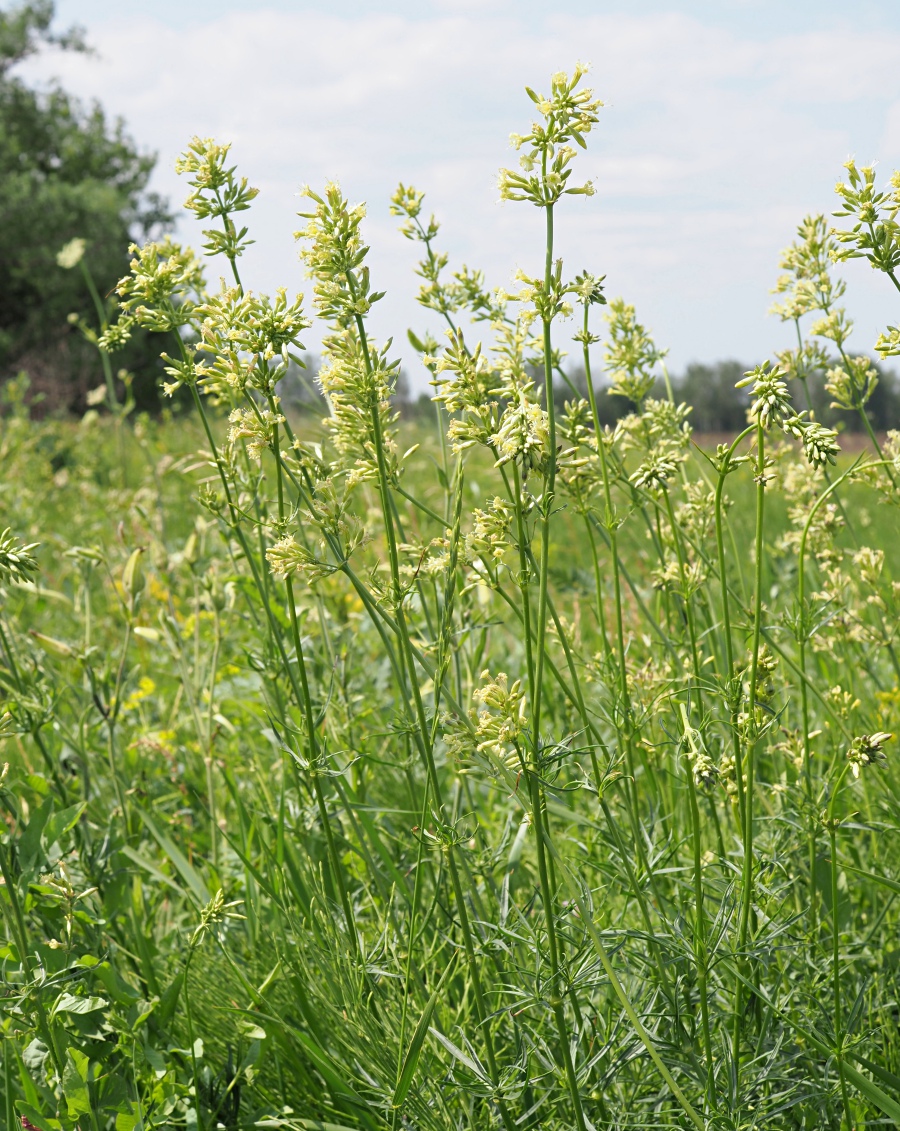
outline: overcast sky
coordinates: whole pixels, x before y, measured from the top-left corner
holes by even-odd
[[[598,188],[594,198],[568,198],[560,205],[557,247],[571,275],[585,269],[607,275],[608,292],[633,302],[678,372],[688,361],[733,357],[753,364],[790,340],[785,328],[767,314],[780,251],[805,213],[834,210],[833,187],[848,156],[879,163],[884,178],[900,163],[900,4],[895,0],[791,0],[671,0],[535,3],[530,0],[399,0],[393,3],[215,0],[58,0],[59,24],[81,23],[97,53],[92,57],[48,53],[21,69],[40,81],[56,76],[67,89],[123,117],[138,143],[160,155],[153,186],[180,204],[187,190],[172,171],[175,158],[193,133],[232,142],[238,169],[262,190],[247,218],[257,243],[247,257],[245,275],[254,290],[309,290],[293,239],[300,186],[337,178],[351,200],[367,202],[373,282],[389,293],[373,318],[378,335],[394,337],[413,369],[405,328],[440,328],[413,300],[415,247],[399,236],[387,202],[398,180],[422,188],[443,227],[439,240],[455,264],[482,267],[491,286],[509,286],[514,270],[540,271],[543,218],[527,204],[498,204],[496,169],[516,161],[507,141],[511,131],[526,132],[532,115],[523,85],[546,88],[549,74],[581,60],[591,65],[590,83],[606,104],[578,171]],[[870,351],[879,330],[898,317],[896,295],[865,264],[844,267],[857,351]],[[185,219],[180,236],[194,240],[195,228]]]

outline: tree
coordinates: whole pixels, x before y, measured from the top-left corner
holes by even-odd
[[[691,405],[693,410],[690,419],[693,430],[702,433],[737,433],[746,426],[749,398],[744,390],[734,387],[742,379],[747,366],[736,361],[728,360],[709,365],[694,363],[688,365],[683,375],[675,379],[676,397]]]
[[[108,294],[127,269],[127,248],[132,239],[144,239],[154,229],[173,220],[161,198],[146,191],[156,155],[140,152],[119,118],[111,122],[97,103],[87,108],[54,84],[44,91],[34,90],[13,74],[16,65],[49,44],[67,50],[86,50],[79,28],[58,35],[52,31],[54,0],[33,0],[0,12],[0,316],[0,376],[7,377],[24,367],[53,407],[80,408],[85,390],[99,383],[96,354],[86,348],[66,320],[71,312],[95,320],[80,272],[65,271],[55,261],[60,248],[75,236],[86,239],[87,261],[101,295]],[[147,408],[155,401],[157,344],[151,345],[146,336],[138,336],[117,362],[135,372],[137,400]]]

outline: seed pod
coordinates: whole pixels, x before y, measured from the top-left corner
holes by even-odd
[[[141,563],[141,557],[144,551],[140,547],[132,552],[123,571],[122,580],[122,586],[130,608],[133,610],[145,584],[145,579]]]
[[[199,559],[199,540],[196,530],[192,531],[187,540],[183,552],[183,558],[189,565],[193,566]]]
[[[75,651],[66,643],[57,639],[31,629],[30,634],[37,644],[47,653],[62,658],[71,658],[75,655]]]

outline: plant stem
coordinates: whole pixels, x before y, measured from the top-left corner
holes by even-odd
[[[738,963],[740,968],[746,969],[745,953],[748,936],[750,915],[753,899],[753,852],[755,755],[757,736],[756,701],[758,666],[761,636],[765,481],[765,432],[761,422],[756,425],[757,454],[756,477],[755,581],[747,730],[744,844],[738,946]],[[740,1097],[740,1049],[743,1006],[742,996],[743,982],[738,982],[735,993],[733,1044],[733,1060],[736,1079],[736,1093]],[[740,776],[743,768],[739,765],[737,771]]]

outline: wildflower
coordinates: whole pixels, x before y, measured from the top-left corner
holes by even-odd
[[[686,706],[682,703],[680,707],[683,728],[682,745],[685,757],[690,765],[695,783],[699,788],[707,789],[712,787],[719,776],[719,772],[706,750],[701,732],[693,727],[690,723]]]
[[[502,762],[511,768],[517,768],[522,761],[518,743],[527,732],[524,692],[519,679],[509,685],[507,674],[500,672],[494,678],[488,669],[480,673],[485,685],[473,693],[473,697],[486,708],[478,714],[475,732],[476,751],[490,753],[495,760]]]
[[[292,534],[287,534],[271,546],[266,552],[266,557],[273,575],[279,581],[294,575],[300,575],[310,586],[333,572],[337,567],[319,559],[305,547],[298,544]]]
[[[420,577],[434,577],[444,573],[448,567],[450,559],[450,539],[445,537],[432,538],[428,543],[402,543],[398,545],[398,552],[409,560],[400,565],[400,572],[414,580]],[[432,553],[435,549],[439,553]]]
[[[342,327],[357,316],[364,316],[384,294],[371,292],[368,268],[363,264],[369,250],[362,240],[361,223],[366,215],[365,204],[351,206],[336,183],[328,182],[321,196],[306,186],[301,194],[314,202],[314,210],[297,214],[308,222],[306,226],[295,233],[295,238],[309,241],[300,254],[314,283],[315,302],[323,317],[338,322]]]
[[[327,337],[323,343],[325,364],[317,376],[317,381],[328,401],[331,413],[324,423],[332,435],[336,449],[343,459],[348,485],[377,481],[381,473],[377,456],[376,415],[387,476],[392,483],[397,481],[400,471],[394,428],[398,415],[390,406],[400,362],[388,359],[389,341],[379,350],[369,341],[368,364],[357,335],[348,329]]]
[[[130,339],[136,320],[133,316],[122,314],[115,323],[111,324],[98,338],[97,345],[104,352],[110,354],[121,350]]]
[[[58,265],[62,268],[68,270],[73,268],[79,264],[83,257],[87,246],[84,238],[76,237],[65,244],[57,254],[56,259]]]
[[[884,560],[884,550],[864,546],[853,554],[853,564],[858,569],[860,578],[871,585],[875,585],[882,571]]]
[[[259,464],[261,461],[263,452],[274,445],[274,425],[285,423],[285,418],[268,410],[237,408],[230,414],[228,440],[231,445],[240,440],[246,440],[248,455]]]
[[[550,96],[540,95],[526,87],[526,91],[545,121],[533,123],[529,135],[511,134],[511,142],[517,150],[525,149],[519,160],[520,171],[502,168],[498,177],[501,200],[526,201],[540,207],[550,207],[564,194],[593,195],[595,190],[590,180],[577,187],[569,187],[570,165],[577,151],[568,143],[573,141],[581,148],[587,147],[584,138],[598,120],[597,112],[602,105],[588,88],[578,89],[580,81],[587,69],[578,63],[571,78],[562,72],[552,75]]]
[[[651,573],[655,589],[680,592],[686,601],[700,589],[706,579],[708,572],[701,561],[688,562],[684,569],[676,559],[669,559],[662,568],[654,569]]]
[[[843,348],[844,344],[852,333],[853,323],[847,316],[843,308],[836,308],[828,311],[810,326],[810,334],[814,337],[820,337],[833,341],[839,350]]]
[[[198,306],[195,313],[202,319],[200,330],[203,351],[213,357],[213,363],[205,369],[200,383],[224,398],[231,391],[242,392],[249,383],[268,396],[287,372],[292,349],[304,349],[298,335],[311,324],[302,311],[302,294],[289,303],[285,288],[279,288],[273,301],[269,296],[246,293],[239,288],[224,288]]]
[[[702,540],[711,528],[715,512],[715,491],[709,490],[703,481],[693,481],[685,485],[686,501],[677,507],[676,517],[679,524],[694,540]]]
[[[877,372],[865,356],[847,358],[845,364],[828,369],[826,373],[825,389],[833,398],[831,407],[853,412],[867,404],[878,384]]]
[[[854,777],[859,777],[860,767],[870,765],[885,765],[887,760],[882,748],[885,743],[894,736],[888,732],[876,732],[869,735],[864,735],[854,738],[847,753]]]
[[[38,542],[25,545],[17,543],[11,535],[10,528],[6,528],[0,535],[0,581],[12,580],[18,582],[25,582],[29,580],[29,575],[38,571],[38,564],[31,551],[37,548]]]
[[[900,243],[896,221],[897,210],[900,204],[900,180],[896,173],[891,176],[891,190],[877,190],[875,186],[875,169],[871,166],[857,166],[851,158],[844,166],[848,174],[848,182],[839,182],[834,189],[842,201],[842,207],[833,214],[838,217],[852,217],[854,221],[850,229],[832,229],[832,233],[840,246],[831,253],[834,261],[852,258],[866,258],[872,267],[890,274],[900,266]]]
[[[636,487],[654,491],[660,491],[665,490],[668,480],[676,474],[678,464],[676,459],[664,449],[653,449],[648,454],[647,458],[629,478]]]
[[[447,332],[450,343],[442,355],[431,366],[434,376],[431,382],[437,391],[433,399],[442,404],[449,413],[469,412],[479,417],[487,402],[500,394],[500,385],[497,371],[490,365],[479,344],[472,351],[468,350],[461,332]]]
[[[605,367],[610,376],[611,385],[608,391],[610,395],[624,396],[640,406],[655,383],[654,367],[665,357],[666,351],[658,349],[644,327],[636,321],[634,306],[625,303],[622,298],[610,300],[608,311],[605,317],[609,327],[609,340],[605,353]]]
[[[606,276],[595,276],[585,271],[578,275],[569,287],[569,292],[576,296],[581,305],[607,305],[608,300],[605,296],[603,286]],[[580,340],[577,334],[575,340]]]
[[[511,546],[510,530],[512,519],[512,507],[508,502],[497,496],[486,509],[476,509],[473,514],[474,522],[472,532],[466,536],[467,553],[471,561],[475,556],[488,557],[500,562]]]
[[[205,283],[202,268],[194,253],[166,237],[162,242],[148,242],[141,248],[133,244],[129,249],[131,255],[130,274],[121,279],[116,287],[122,309],[133,316],[139,325],[155,332],[171,331],[190,322],[197,297],[205,292]]]
[[[815,422],[809,422],[803,430],[802,440],[807,460],[814,468],[822,468],[829,464],[835,465],[837,455],[840,451],[840,447],[837,441],[837,431]]]
[[[247,229],[237,230],[231,217],[233,213],[247,209],[260,190],[249,186],[246,178],[236,179],[234,166],[226,167],[226,159],[231,145],[217,143],[211,138],[201,138],[194,136],[187,149],[176,162],[175,169],[178,174],[193,174],[188,182],[193,188],[183,207],[193,212],[198,219],[213,217],[221,219],[222,228],[204,230],[203,235],[208,239],[204,247],[209,255],[223,254],[233,262],[254,241],[246,239]]]
[[[518,404],[510,405],[503,414],[498,431],[490,438],[498,452],[496,466],[500,467],[513,460],[520,461],[526,475],[531,468],[542,472],[550,455],[550,442],[548,414],[536,403],[529,400],[522,392]]]
[[[410,186],[405,186],[401,183],[391,197],[390,211],[392,215],[405,216],[406,220],[400,227],[400,231],[407,239],[425,244],[426,257],[418,262],[416,272],[423,280],[417,299],[420,304],[443,316],[454,314],[465,297],[458,284],[444,282],[440,276],[448,261],[448,254],[434,251],[431,245],[439,233],[440,227],[433,214],[425,224],[420,218],[425,194]]]
[[[653,444],[670,446],[674,448],[684,448],[690,444],[691,429],[688,419],[693,407],[683,403],[676,404],[668,400],[660,400],[648,397],[643,404],[643,410],[640,416],[641,426],[649,442]]]
[[[798,239],[781,254],[780,265],[785,272],[778,280],[773,293],[787,296],[783,302],[774,304],[770,309],[784,321],[797,320],[805,314],[818,310],[824,310],[843,295],[846,286],[841,282],[833,282],[829,274],[830,260],[837,247],[834,238],[828,231],[824,215],[806,216],[797,228]]]
[[[225,903],[223,889],[219,889],[213,897],[201,911],[199,925],[191,934],[189,945],[192,951],[200,943],[208,932],[213,931],[219,934],[229,920],[237,920],[245,918],[232,910],[243,902],[239,900]]]
[[[774,423],[780,425],[796,416],[787,386],[782,378],[786,375],[777,367],[771,368],[768,361],[745,373],[744,379],[736,383],[736,388],[742,388],[752,384],[751,394],[753,398],[749,413],[751,419],[759,422],[763,428],[767,429]]]
[[[767,703],[775,696],[775,689],[772,677],[778,666],[778,658],[770,652],[767,644],[763,644],[759,650],[757,657],[755,698],[758,703]]]
[[[881,358],[883,360],[890,356],[896,356],[900,355],[900,327],[892,326],[888,326],[887,331],[881,333],[876,341],[874,348]]]
[[[850,692],[843,690],[840,685],[836,685],[826,693],[825,699],[839,717],[846,720],[850,717],[851,713],[861,705],[861,701]]]

